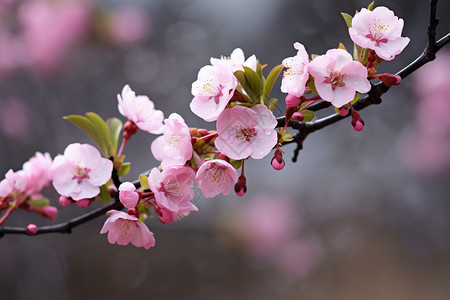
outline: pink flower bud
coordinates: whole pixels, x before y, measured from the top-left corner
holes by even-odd
[[[285,163],[282,157],[282,153],[281,150],[277,149],[275,152],[274,156],[271,161],[271,163],[272,167],[276,170],[280,170],[284,168],[285,164]]]
[[[343,107],[341,107],[341,109],[340,107],[338,111],[339,115],[340,115],[344,117],[348,115],[348,109],[347,109]]]
[[[79,199],[81,200],[77,200],[76,203],[79,207],[84,208],[88,207],[90,205],[91,201],[90,199]]]
[[[398,75],[396,75],[388,73],[383,73],[385,74],[380,74],[378,77],[378,79],[382,81],[387,87],[391,87],[391,86],[400,84],[401,80],[401,77]]]
[[[295,95],[290,94],[286,96],[285,101],[288,107],[296,107],[301,104],[301,100],[300,98],[295,96]]]
[[[38,229],[36,225],[34,224],[29,224],[26,228],[26,230],[27,234],[32,235],[36,234]]]
[[[364,122],[357,111],[353,110],[352,113],[352,121],[351,123],[354,130],[359,132],[363,130],[365,124]]]
[[[125,140],[129,140],[131,137],[133,135],[137,133],[138,129],[137,125],[132,121],[128,120],[123,127],[124,133],[123,131],[123,136]]]
[[[238,196],[241,197],[245,194],[247,190],[246,183],[246,179],[244,175],[241,175],[238,179],[237,183],[235,185],[235,191]]]
[[[76,201],[74,201],[70,198],[64,196],[60,196],[59,200],[59,204],[63,207],[66,207],[71,204],[75,202]]]
[[[302,122],[304,119],[304,115],[300,112],[296,111],[298,112],[293,113],[292,118],[294,120]]]
[[[47,206],[42,209],[43,215],[45,217],[51,220],[54,220],[56,217],[58,213],[58,209],[56,207],[52,206]]]
[[[172,212],[165,208],[161,207],[159,212],[158,213],[158,219],[164,224],[169,224],[174,221],[174,217]]]

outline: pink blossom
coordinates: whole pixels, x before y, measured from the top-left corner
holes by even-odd
[[[367,78],[367,70],[359,61],[353,61],[352,56],[346,51],[342,49],[330,49],[323,55],[316,57],[309,65],[310,74],[315,77],[314,82],[319,96],[324,100],[330,102],[334,106],[338,108],[354,99],[356,91],[363,93],[369,92],[371,88],[370,83]]]
[[[201,165],[197,172],[195,179],[196,185],[200,187],[204,196],[208,198],[212,198],[221,193],[227,196],[234,185],[237,181],[238,177],[236,170],[232,165],[225,161],[220,159],[215,159],[207,161]]]
[[[6,197],[15,191],[19,192],[20,193],[24,192],[26,188],[27,181],[25,173],[21,171],[14,172],[11,168],[6,174],[4,179],[0,182],[0,197],[4,198]]]
[[[127,85],[125,85],[120,95],[117,95],[119,112],[129,120],[135,123],[138,128],[149,133],[158,134],[162,133],[163,129],[163,121],[164,117],[162,111],[154,109],[154,103],[146,96],[136,96],[134,91]]]
[[[195,176],[195,172],[191,168],[183,166],[172,166],[165,169],[161,173],[157,168],[153,168],[149,176],[148,183],[150,188],[154,194],[158,206],[165,208],[178,215],[187,215],[192,210],[196,210],[196,207],[190,202],[193,198],[193,181]]]
[[[56,156],[50,170],[51,177],[53,178],[53,185],[59,194],[70,197],[74,200],[78,200],[86,198],[91,198],[99,194],[101,186],[107,182],[111,178],[111,174],[113,167],[113,163],[108,159],[102,158],[99,151],[94,147],[88,144],[83,144],[75,143],[69,145],[65,150],[64,155],[60,155]]]
[[[409,42],[409,38],[405,37],[401,37],[402,30],[404,24],[403,20],[396,17],[392,11],[385,7],[381,6],[371,11],[364,8],[352,18],[352,26],[349,30],[350,38],[360,47],[374,50],[379,57],[385,60],[392,60],[396,55],[400,54]]]
[[[281,91],[290,95],[294,95],[298,97],[302,96],[305,90],[307,79],[308,81],[309,75],[308,70],[309,58],[304,46],[299,42],[294,43],[294,48],[298,50],[296,56],[292,57],[285,58],[282,63],[285,68],[283,75],[281,86]]]
[[[154,140],[151,145],[151,149],[152,153],[157,160],[161,161],[161,165],[163,169],[174,165],[184,165],[186,161],[191,159],[193,151],[192,148],[190,131],[183,118],[179,114],[173,113],[164,121],[165,125],[163,132],[163,135]]]
[[[256,56],[254,55],[250,56],[246,61],[245,58],[244,53],[242,49],[238,48],[234,49],[230,56],[230,60],[229,60],[231,64],[232,72],[234,72],[238,70],[243,70],[243,66],[249,67],[250,68],[254,70],[256,70],[257,62]]]
[[[52,164],[52,160],[49,153],[43,154],[37,151],[34,156],[28,161],[23,164],[23,170],[27,178],[27,193],[37,193],[41,191],[45,187],[49,187],[51,179],[50,174],[50,169]]]
[[[201,68],[198,74],[198,79],[192,85],[191,93],[194,97],[190,104],[192,112],[206,121],[215,121],[225,108],[232,97],[237,86],[237,80],[234,75],[232,69],[232,64],[225,60],[211,58],[211,65],[208,65]]]
[[[274,129],[277,124],[277,122],[271,111],[264,105],[258,104],[251,108],[240,106],[234,106],[233,108],[224,110],[217,121],[217,128],[218,136],[215,141],[215,145],[220,152],[233,159],[243,159],[250,156],[255,159],[260,159],[267,155],[276,144],[277,140],[277,134]]]
[[[116,243],[119,245],[126,245],[131,242],[135,247],[144,247],[146,250],[155,245],[155,240],[153,234],[144,223],[140,222],[136,216],[130,215],[124,212],[115,210],[111,210],[107,212],[109,216],[101,230],[100,234],[108,233],[108,242],[112,244]]]
[[[123,182],[119,187],[119,198],[121,203],[127,208],[135,208],[139,200],[139,195],[133,183],[129,182]]]

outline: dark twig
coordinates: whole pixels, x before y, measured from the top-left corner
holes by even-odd
[[[450,32],[442,38],[436,41],[436,28],[439,21],[436,17],[437,0],[430,0],[430,19],[428,27],[428,42],[422,54],[415,60],[396,74],[403,79],[427,63],[435,59],[437,52],[445,45],[450,42]],[[295,136],[293,141],[288,142],[284,144],[295,143],[298,145],[294,151],[293,162],[296,162],[299,152],[303,147],[303,143],[307,136],[311,133],[324,128],[350,116],[350,114],[344,117],[336,113],[320,119],[310,122],[289,121],[289,127],[299,131]],[[361,110],[372,105],[381,103],[381,96],[389,90],[389,88],[381,82],[380,83],[373,85],[368,94],[362,98],[353,106],[355,110]],[[311,110],[316,111],[332,106],[327,102],[320,102],[308,108]],[[285,125],[285,117],[277,118],[279,128]]]

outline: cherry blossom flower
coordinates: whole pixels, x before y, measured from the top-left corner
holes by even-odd
[[[283,75],[281,86],[281,91],[285,93],[299,97],[303,95],[309,75],[308,70],[309,58],[304,46],[299,42],[294,43],[294,48],[298,50],[296,56],[292,57],[285,58],[282,63],[285,68]]]
[[[122,90],[121,95],[117,94],[119,112],[129,120],[135,123],[138,128],[149,133],[158,134],[162,133],[163,129],[163,121],[164,117],[162,111],[154,109],[154,103],[146,96],[136,96],[134,91],[126,84]]]
[[[139,195],[133,183],[129,182],[125,182],[120,185],[118,189],[119,191],[119,198],[121,203],[127,208],[135,208],[139,200]]]
[[[99,151],[94,147],[88,144],[83,144],[75,143],[69,145],[65,150],[64,155],[60,155],[56,156],[50,170],[51,177],[53,178],[53,185],[59,194],[67,197],[71,197],[74,201],[86,198],[91,198],[99,194],[101,185],[105,184],[111,177],[111,173],[113,168],[113,163],[108,159],[102,158]]]
[[[237,49],[234,49],[230,56],[230,61],[233,73],[234,72],[238,70],[243,70],[243,66],[245,66],[250,68],[254,70],[256,70],[257,60],[255,55],[250,56],[246,61],[245,58],[243,50],[239,48],[235,48]]]
[[[26,188],[27,181],[25,173],[23,171],[19,171],[15,172],[11,169],[5,174],[5,178],[0,182],[0,197],[4,198],[16,191],[20,193],[24,192]]]
[[[215,145],[218,150],[230,158],[235,159],[243,159],[250,156],[255,159],[260,159],[267,155],[276,144],[277,140],[277,134],[274,129],[277,124],[277,122],[271,111],[265,105],[259,104],[251,108],[240,106],[234,106],[233,108],[224,110],[217,121],[217,128],[218,136],[215,141]]]
[[[187,160],[191,159],[193,153],[189,129],[184,120],[181,116],[175,113],[173,113],[164,121],[165,125],[163,132],[163,136],[158,137],[152,142],[151,147],[152,153],[157,160],[161,161],[161,165],[163,169],[174,165],[184,165]]]
[[[149,175],[148,182],[150,188],[155,195],[155,199],[158,205],[178,215],[187,215],[192,210],[196,210],[196,207],[190,202],[193,198],[193,181],[196,173],[191,168],[183,166],[172,166],[165,169],[161,172],[156,168],[153,169]]]
[[[108,233],[108,242],[112,244],[116,243],[119,245],[126,245],[130,243],[137,247],[144,247],[146,250],[155,245],[155,240],[153,234],[144,223],[140,222],[136,216],[128,214],[124,212],[115,210],[109,210],[107,213],[109,216],[101,230],[100,234]]]
[[[23,170],[27,178],[27,185],[26,189],[28,194],[37,193],[41,191],[45,187],[49,187],[51,179],[50,174],[50,169],[52,164],[52,160],[49,153],[43,154],[37,151],[34,156],[28,161],[23,164]]]
[[[374,50],[379,57],[385,60],[392,60],[396,55],[400,54],[410,41],[410,39],[406,37],[401,37],[401,33],[404,25],[403,19],[396,17],[392,11],[385,7],[381,6],[371,11],[364,8],[352,18],[352,27],[349,28],[349,33],[352,41],[361,47]]]
[[[211,65],[208,65],[201,68],[198,74],[198,79],[192,85],[191,93],[194,97],[190,104],[192,112],[206,121],[215,121],[225,108],[232,97],[237,86],[237,80],[234,75],[232,69],[232,65],[226,60],[211,58]]]
[[[234,185],[237,181],[238,177],[236,170],[232,165],[225,161],[220,159],[215,159],[207,161],[201,165],[197,172],[195,179],[196,185],[200,187],[204,196],[208,198],[212,198],[221,193],[227,196]]]
[[[369,92],[371,85],[367,78],[367,69],[359,62],[353,60],[351,55],[346,51],[342,49],[330,49],[323,55],[316,57],[309,65],[309,72],[315,78],[314,81],[319,96],[324,100],[330,102],[334,106],[338,108],[354,99],[356,91],[363,93]]]

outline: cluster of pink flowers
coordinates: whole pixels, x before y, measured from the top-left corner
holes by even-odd
[[[33,199],[40,197],[40,190],[52,180],[54,188],[60,195],[60,205],[65,206],[74,203],[81,207],[85,207],[98,198],[108,202],[113,194],[128,211],[108,210],[108,218],[100,232],[108,235],[108,242],[122,245],[131,244],[148,249],[156,244],[154,235],[145,224],[145,219],[152,215],[151,208],[162,223],[169,224],[199,209],[192,203],[195,183],[206,198],[229,194],[233,188],[237,196],[243,196],[247,190],[244,168],[246,159],[263,159],[274,149],[274,155],[270,163],[275,170],[282,170],[285,164],[280,148],[284,142],[293,140],[292,135],[286,131],[290,119],[304,121],[305,108],[319,100],[330,102],[344,116],[351,110],[353,128],[358,131],[362,130],[364,123],[359,114],[352,106],[352,101],[357,101],[357,93],[368,93],[372,87],[368,79],[378,79],[389,85],[398,84],[400,80],[396,75],[386,74],[375,75],[375,70],[380,58],[389,60],[401,52],[409,40],[400,36],[403,22],[382,6],[372,11],[364,9],[353,18],[350,34],[362,54],[354,58],[343,47],[328,50],[325,55],[316,56],[311,61],[304,46],[298,42],[294,44],[297,54],[282,61],[282,65],[275,67],[266,78],[262,74],[263,67],[253,54],[246,60],[242,49],[235,49],[229,57],[211,58],[210,64],[201,68],[191,90],[193,97],[190,107],[194,114],[209,122],[216,121],[216,130],[190,128],[179,114],[173,113],[165,120],[163,114],[146,95],[137,95],[127,84],[117,96],[118,110],[127,120],[124,126],[119,119],[108,119],[106,123],[96,114],[87,112],[86,117],[72,116],[65,117],[84,130],[94,141],[100,150],[90,145],[75,143],[68,146],[62,155],[57,155],[52,162],[49,156],[38,153],[18,172],[9,171],[0,185],[0,208],[9,210],[0,221],[0,226],[12,211],[9,207],[32,207]],[[126,142],[139,130],[158,135],[149,148],[161,165],[140,176],[140,184],[128,182],[120,183],[119,177],[127,173],[130,165],[125,162],[123,152]],[[272,111],[276,101],[267,98],[283,65],[284,71],[280,91],[288,93],[285,126],[276,130],[278,123]],[[39,231],[34,224],[26,229],[31,234]],[[117,152],[120,133],[123,127],[122,143]],[[303,95],[312,93],[318,94],[309,99]]]

